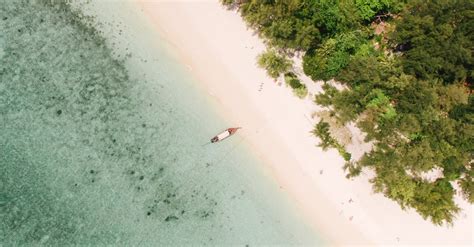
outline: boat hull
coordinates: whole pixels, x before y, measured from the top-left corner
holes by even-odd
[[[242,127],[237,127],[235,128],[229,128],[227,129],[215,136],[211,139],[211,143],[213,143],[221,141],[229,137],[235,133],[238,132],[236,131]]]

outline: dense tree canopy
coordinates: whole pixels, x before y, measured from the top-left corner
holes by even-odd
[[[403,51],[401,62],[406,73],[413,74],[422,79],[442,79],[446,83],[452,83],[466,80],[467,77],[473,78],[474,60],[473,54],[474,26],[474,1],[470,0],[438,0],[436,1],[415,1],[405,11],[402,18],[396,22],[396,31],[391,34],[392,38],[391,42],[395,45],[398,50]]]
[[[459,210],[453,199],[457,187],[469,202],[474,203],[474,98],[472,94],[474,73],[474,2],[470,0],[408,0],[404,1],[384,0],[293,0],[286,1],[264,0],[227,0],[223,3],[237,5],[246,21],[262,35],[270,46],[281,51],[304,50],[303,71],[314,80],[329,80],[334,78],[344,85],[344,90],[338,90],[329,84],[323,85],[324,93],[317,95],[314,101],[329,108],[341,123],[356,122],[374,144],[373,149],[359,160],[348,162],[345,167],[351,177],[358,175],[363,168],[375,170],[375,175],[371,181],[376,191],[399,203],[402,208],[412,208],[436,224],[451,223]],[[344,155],[343,148],[335,139],[329,136],[329,125],[320,121],[315,127],[314,133],[322,138],[321,147],[336,147]],[[387,29],[376,33],[373,27],[378,25]]]

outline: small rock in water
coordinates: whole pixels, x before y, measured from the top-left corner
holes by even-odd
[[[173,221],[174,220],[178,220],[179,218],[173,215],[169,215],[171,216],[167,216],[165,219],[166,222]]]

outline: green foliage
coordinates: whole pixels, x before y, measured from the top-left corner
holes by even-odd
[[[474,170],[472,166],[472,164],[468,172],[465,177],[459,180],[459,185],[461,186],[464,197],[471,203],[474,203]]]
[[[341,145],[337,145],[337,147],[336,147],[339,153],[343,158],[346,161],[350,161],[351,159],[351,154],[345,150],[345,148]]]
[[[417,181],[417,187],[412,205],[416,210],[417,212],[421,214],[423,218],[430,218],[432,222],[438,225],[441,225],[445,222],[451,225],[456,215],[460,209],[455,204],[453,200],[454,190],[450,183],[443,179],[439,179],[433,183],[429,183],[425,181]]]
[[[472,30],[474,26],[474,19],[473,14],[474,4],[473,0],[446,1],[423,1],[413,1],[403,14],[403,18],[398,21],[396,25],[396,31],[392,33],[392,44],[399,50],[404,52],[401,60],[405,73],[413,74],[422,79],[429,79],[440,78],[446,83],[453,83],[459,81],[464,81],[467,77],[473,78],[474,57],[472,51],[474,44],[474,34]]]
[[[329,128],[330,127],[328,123],[323,121],[321,119],[315,127],[312,133],[321,139],[321,143],[317,145],[322,148],[324,150],[326,150],[331,147],[335,147],[337,143],[337,141],[330,135]]]
[[[306,97],[308,95],[308,91],[306,85],[301,83],[301,82],[294,73],[293,73],[290,72],[285,74],[285,80],[286,84],[290,86],[293,90],[294,94],[298,97],[302,99]]]
[[[351,1],[324,0],[318,1],[307,1],[309,2],[313,2],[311,5],[313,11],[313,17],[318,27],[321,31],[329,36],[331,35],[348,29],[351,24],[349,18],[350,17],[346,15],[345,11],[351,7],[347,4]]]
[[[303,83],[302,86],[293,90],[294,94],[299,98],[302,99],[306,98],[307,94],[308,96],[308,90],[307,88]]]
[[[356,54],[359,56],[366,56],[373,53],[373,48],[367,44],[368,40],[366,35],[359,31],[354,32],[347,32],[337,35],[333,38],[328,39],[318,48],[314,51],[311,51],[306,54],[303,59],[303,67],[305,74],[309,75],[314,80],[328,80],[334,78],[341,70],[347,66],[352,56]]]
[[[336,148],[347,161],[345,168],[348,172],[348,177],[357,176],[363,168],[375,170],[375,176],[371,181],[375,191],[399,203],[402,208],[414,208],[419,214],[437,224],[450,223],[460,210],[452,200],[455,192],[450,183],[458,184],[461,192],[469,202],[474,203],[474,189],[472,161],[474,157],[474,98],[472,94],[474,75],[474,57],[472,52],[474,45],[474,2],[470,0],[449,1],[445,0],[408,0],[404,1],[382,0],[293,0],[285,1],[263,0],[241,0],[232,2],[239,5],[243,16],[253,28],[258,29],[269,45],[289,53],[293,50],[304,50],[303,71],[314,80],[328,80],[334,78],[343,84],[343,89],[339,90],[328,84],[323,85],[324,92],[315,96],[315,102],[331,109],[339,122],[355,121],[367,135],[366,139],[375,141],[373,149],[356,162],[350,161],[350,154],[329,134],[329,124],[320,120],[312,132],[322,140],[320,145],[323,149]],[[386,34],[375,35],[369,26],[373,20],[383,21],[387,24]],[[442,174],[435,182],[424,180],[423,174],[438,169]],[[295,90],[302,88],[299,81],[285,77],[286,82]],[[278,76],[284,69],[272,75]],[[263,67],[270,67],[266,61]],[[373,47],[378,42],[378,48]]]
[[[384,12],[388,11],[391,5],[392,5],[391,0],[355,0],[356,5],[358,10],[358,12],[362,19],[367,21],[372,20],[375,15],[380,12]]]
[[[333,86],[327,83],[324,83],[322,87],[322,88],[324,91],[323,93],[317,94],[315,96],[315,103],[319,104],[323,106],[329,106],[333,104],[333,100],[334,96],[338,93],[338,90]]]
[[[261,35],[266,38],[269,43],[274,46],[285,49],[289,49],[306,50],[318,43],[320,39],[320,31],[312,18],[304,18],[312,16],[312,9],[308,9],[307,1],[292,0],[288,1],[277,1],[253,0],[251,1],[240,1],[240,10],[245,20],[254,28],[260,31]]]
[[[379,89],[374,89],[365,97],[370,99],[366,105],[366,108],[374,111],[378,113],[382,118],[386,120],[390,120],[396,117],[397,115],[395,108],[391,105],[390,99],[389,97],[385,95],[383,91]]]
[[[220,0],[222,4],[227,5],[232,5],[234,2],[234,0]]]
[[[472,174],[469,162],[473,159],[474,149],[474,100],[468,93],[469,89],[459,83],[469,78],[469,74],[472,70],[471,54],[463,53],[466,47],[472,47],[472,39],[466,40],[467,32],[463,25],[451,18],[459,11],[464,13],[468,10],[457,10],[452,13],[437,11],[429,13],[430,6],[444,6],[440,9],[458,9],[469,4],[464,1],[456,8],[453,3],[443,2],[425,2],[414,1],[408,9],[413,12],[413,16],[405,14],[397,22],[397,27],[391,35],[391,42],[399,44],[398,40],[415,40],[406,46],[402,56],[389,57],[375,51],[367,52],[366,43],[358,46],[358,52],[351,53],[347,64],[332,74],[328,74],[328,61],[336,52],[336,39],[329,39],[314,52],[307,55],[305,72],[316,78],[326,79],[333,75],[351,89],[339,91],[329,86],[324,86],[325,92],[316,96],[315,101],[325,106],[332,106],[337,116],[342,122],[359,119],[358,126],[367,133],[368,139],[375,139],[377,143],[371,153],[367,154],[358,162],[345,164],[349,174],[357,174],[362,167],[372,167],[377,174],[372,181],[375,190],[398,202],[403,207],[413,207],[425,218],[429,219],[436,224],[451,223],[459,209],[453,201],[454,190],[447,181],[454,181],[460,185],[462,193],[468,201],[473,202],[473,189]],[[451,32],[444,31],[454,36],[438,37],[440,27],[433,27],[434,23],[442,23],[450,21],[459,26]],[[433,184],[422,179],[422,174],[441,167],[443,177]],[[423,20],[422,16],[438,14],[437,18]],[[420,7],[420,12],[411,10],[412,6]],[[473,8],[468,5],[467,9],[472,12]],[[425,38],[434,38],[426,43]],[[453,50],[453,56],[448,55]]]
[[[350,159],[351,158],[347,159],[346,158],[346,162],[343,168],[344,170],[348,172],[348,173],[346,176],[346,178],[352,178],[357,176],[361,174],[362,170],[362,167],[358,165],[354,162],[349,161]]]
[[[268,50],[258,56],[258,65],[263,68],[267,70],[268,75],[276,79],[280,74],[285,73],[291,68],[291,61],[285,57],[281,55],[279,55],[276,51],[272,50]]]
[[[344,124],[348,122],[356,119],[359,113],[363,110],[359,98],[358,92],[350,90],[345,89],[340,91],[336,91],[331,98],[333,108],[334,108],[337,118],[340,122]]]
[[[303,85],[294,73],[290,72],[288,73],[286,73],[284,77],[286,84],[290,86],[292,89],[296,89],[302,87]]]
[[[347,66],[336,77],[336,79],[352,87],[364,87],[360,89],[366,89],[367,93],[376,85],[384,86],[386,89],[396,87],[399,82],[398,75],[401,75],[401,70],[396,62],[389,58],[372,56],[364,57],[358,56],[351,60]],[[403,79],[408,82],[404,83],[409,85],[411,77]],[[391,75],[396,77],[390,79]]]
[[[346,151],[343,145],[339,144],[336,139],[333,138],[330,133],[329,128],[330,127],[328,123],[322,120],[320,120],[312,132],[315,135],[320,138],[321,142],[321,143],[317,145],[323,149],[323,150],[327,150],[329,148],[336,148],[341,155],[344,159],[345,161],[349,162],[351,158],[351,154]]]
[[[264,37],[270,45],[285,49],[293,49],[306,51],[317,47],[321,40],[352,29],[361,25],[364,21],[357,12],[359,8],[354,0],[290,0],[284,1],[262,0],[222,0],[227,6],[238,5],[241,13],[244,18],[250,26],[258,30],[260,35]]]

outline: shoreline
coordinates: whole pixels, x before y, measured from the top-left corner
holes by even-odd
[[[352,180],[346,179],[342,168],[344,161],[335,150],[323,151],[317,147],[317,139],[309,133],[314,126],[307,118],[316,107],[310,99],[301,100],[294,96],[289,88],[279,86],[268,77],[263,69],[259,69],[256,64],[256,56],[264,50],[264,44],[252,31],[248,29],[238,13],[228,10],[217,1],[189,2],[167,2],[163,1],[151,2],[137,2],[136,3],[152,21],[157,30],[166,41],[170,43],[181,61],[199,81],[202,87],[210,94],[219,110],[228,120],[244,127],[238,134],[243,136],[247,145],[253,150],[256,156],[264,161],[265,171],[277,181],[281,188],[295,203],[300,212],[315,229],[322,239],[332,244],[450,244],[467,245],[473,241],[469,231],[472,227],[472,208],[467,203],[459,206],[463,209],[458,220],[452,228],[434,226],[431,222],[424,220],[412,210],[402,211],[396,203],[387,199],[380,194],[374,194],[365,174]]]

